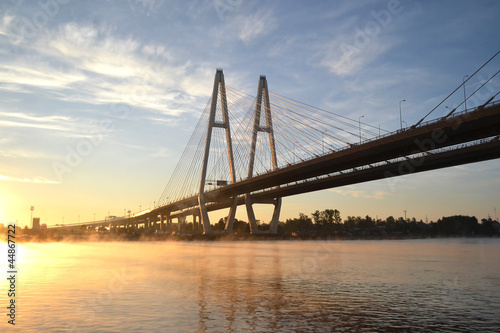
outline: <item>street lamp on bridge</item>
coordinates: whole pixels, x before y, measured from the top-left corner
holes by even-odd
[[[402,118],[401,103],[407,101],[404,99],[399,102],[400,120],[400,125],[401,131],[403,127],[402,126],[402,121],[403,123]]]
[[[361,131],[361,123],[360,121],[362,117],[363,119],[364,115],[363,115],[361,116],[360,116],[358,120],[359,120],[359,132],[360,144],[362,140]]]
[[[464,99],[464,107],[465,109],[463,110],[467,110],[466,97],[465,81],[465,79],[469,77],[470,76],[466,75],[463,78],[463,83]]]
[[[324,150],[325,152],[324,145],[324,132],[322,131],[321,130],[321,135],[322,149],[322,153],[324,156]],[[325,133],[329,131],[327,129],[326,131],[325,129]]]

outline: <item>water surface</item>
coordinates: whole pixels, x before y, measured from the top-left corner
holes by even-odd
[[[500,239],[447,239],[439,240],[364,241],[170,242],[115,242],[22,244],[18,249],[18,286],[16,330],[22,332],[324,332],[500,332]]]

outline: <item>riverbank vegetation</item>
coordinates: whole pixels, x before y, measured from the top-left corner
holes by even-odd
[[[348,216],[343,220],[338,209],[328,209],[321,211],[317,210],[309,215],[300,213],[298,217],[279,222],[278,234],[271,237],[275,239],[389,239],[416,238],[445,237],[500,237],[500,223],[490,218],[484,218],[479,221],[476,217],[459,215],[444,217],[436,221],[427,222],[418,221],[414,218],[395,218],[391,215],[385,219],[374,218],[370,216]],[[146,229],[142,227],[133,227],[110,230],[103,227],[92,230],[85,228],[69,230],[52,228],[43,228],[39,230],[33,230],[26,228],[17,230],[18,235],[28,240],[59,239],[63,238],[80,239],[96,238],[103,239],[156,239],[179,238],[204,239],[199,228],[193,230],[193,222],[172,223],[170,230]],[[220,219],[213,227],[215,238],[234,239],[260,239],[263,235],[250,235],[249,223],[235,219],[232,235],[223,235],[225,224],[225,219]],[[258,229],[264,232],[269,229],[269,224],[258,222]],[[0,234],[7,234],[7,227],[0,223]]]
[[[435,222],[424,223],[422,220],[418,221],[414,218],[395,218],[391,215],[385,219],[374,218],[368,215],[364,217],[356,216],[348,216],[343,222],[338,209],[328,209],[321,211],[315,211],[309,216],[300,212],[298,217],[279,223],[277,235],[305,237],[365,238],[400,238],[413,237],[417,238],[426,237],[451,237],[500,236],[500,223],[490,218],[479,221],[476,217],[459,215],[444,217]],[[248,223],[236,220],[232,231],[242,234],[248,234],[250,230]],[[214,228],[214,230],[223,230],[225,222],[222,218]],[[259,223],[259,229],[267,230],[270,225],[263,223]],[[186,229],[190,227],[186,224]]]

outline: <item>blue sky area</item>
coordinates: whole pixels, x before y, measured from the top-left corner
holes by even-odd
[[[271,90],[282,95],[356,119],[363,114],[366,122],[392,131],[399,128],[399,101],[406,99],[402,106],[403,120],[409,125],[414,124],[463,81],[464,76],[473,72],[500,49],[500,4],[497,0],[457,1],[246,1],[242,0],[184,1],[131,0],[127,1],[7,0],[0,3],[0,223],[18,222],[24,226],[30,219],[30,206],[35,206],[34,216],[41,217],[42,223],[53,224],[102,219],[106,214],[123,215],[124,210],[136,211],[151,207],[160,196],[210,96],[216,68],[223,68],[227,85],[254,95],[259,75],[266,74]],[[339,209],[342,216],[404,216],[435,220],[445,215],[465,214],[484,218],[500,209],[500,161],[491,161],[401,177],[393,187],[384,180],[284,198],[281,220],[329,208]],[[478,76],[468,82],[467,89],[476,87],[499,69],[500,60],[496,59]],[[500,88],[496,77],[485,90],[469,101],[469,105],[479,105]],[[452,108],[462,102],[458,93],[445,105]],[[430,118],[435,118],[449,111],[443,105]],[[240,206],[237,217],[246,220],[245,210]],[[260,218],[267,221],[269,212],[263,209]],[[85,153],[76,158],[72,154],[77,148]]]

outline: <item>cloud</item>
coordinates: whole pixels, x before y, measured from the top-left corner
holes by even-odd
[[[349,5],[345,4],[343,10],[339,13],[351,14],[336,18],[335,31],[330,32],[330,40],[320,45],[316,56],[320,65],[327,68],[331,73],[341,76],[351,76],[362,72],[401,42],[401,35],[399,31],[402,21],[399,16],[405,11],[403,6],[390,10],[381,4],[373,5],[364,3],[364,5]]]
[[[15,65],[4,65],[0,66],[0,74],[4,83],[37,87],[56,89],[66,88],[74,83],[85,80],[85,76],[80,73],[62,71],[47,64],[42,62],[35,63],[27,61],[25,62],[21,61]]]
[[[178,118],[172,119],[174,118],[156,117],[147,117],[146,119],[151,122],[155,124],[163,125],[166,127],[174,128],[178,128],[180,126],[180,122]]]
[[[44,116],[42,117],[38,116],[34,116],[23,113],[15,112],[17,113],[9,112],[4,112],[0,111],[0,116],[6,117],[19,118],[36,122],[50,122],[54,123],[64,121],[70,121],[71,119],[70,117],[62,116]]]
[[[27,150],[26,148],[19,149],[17,148],[11,148],[7,149],[0,149],[0,156],[6,157],[9,158],[20,158],[39,159],[54,158],[55,156],[47,154],[47,153],[40,151]]]
[[[60,184],[60,182],[58,181],[52,180],[42,177],[24,178],[20,178],[12,177],[0,174],[0,181],[6,181],[21,182],[25,183],[46,184]]]
[[[344,196],[348,196],[356,198],[371,199],[381,200],[382,199],[389,194],[388,192],[380,191],[376,191],[372,193],[368,193],[365,191],[360,190],[356,190],[355,187],[349,186],[344,189],[328,189],[328,191],[336,193]]]
[[[199,84],[195,76],[206,73],[198,71],[204,64],[193,65],[185,61],[177,61],[162,45],[149,42],[144,43],[132,37],[120,38],[115,36],[113,29],[104,26],[96,27],[91,24],[67,23],[54,30],[47,30],[31,43],[23,45],[24,54],[0,65],[0,74],[4,83],[0,89],[28,93],[37,88],[46,89],[53,99],[97,105],[123,103],[146,110],[176,116],[186,112],[195,112],[197,107],[211,90]],[[178,92],[169,93],[173,90]]]
[[[276,20],[273,16],[271,11],[260,11],[248,16],[238,15],[234,19],[234,23],[237,23],[239,28],[238,30],[238,36],[244,43],[249,43],[258,38],[270,33],[277,27]]]
[[[0,35],[7,35],[11,25],[15,17],[8,14],[5,14],[0,21]]]
[[[10,135],[16,137],[18,141],[25,141],[30,140],[34,143],[41,144],[42,141],[63,138],[96,139],[96,137],[103,138],[110,136],[113,131],[101,125],[101,121],[108,121],[107,119],[77,118],[64,116],[46,115],[34,115],[21,112],[6,112],[0,110],[0,128],[12,129]],[[16,150],[10,143],[8,149],[0,150],[0,154],[7,157],[31,157],[45,158],[52,157],[45,154],[33,153],[32,151]],[[41,138],[39,133],[33,130],[39,130],[44,132]],[[21,129],[27,129],[24,133]],[[2,145],[3,141],[0,141],[0,145]]]
[[[134,11],[141,12],[139,13],[144,13],[148,16],[157,12],[161,7],[164,1],[165,0],[128,0],[131,5],[131,9]],[[140,6],[135,6],[138,5]],[[138,7],[141,6],[143,7]]]
[[[363,46],[359,46],[350,40],[351,38],[336,40],[330,44],[323,59],[320,61],[320,65],[325,67],[334,74],[341,76],[353,75],[358,73],[380,56],[392,48],[395,43],[395,41],[387,39],[382,39],[380,38],[366,42],[367,44]]]
[[[159,148],[149,155],[152,157],[157,158],[173,157],[173,152],[166,148]]]
[[[43,129],[45,130],[65,132],[74,132],[75,130],[77,121],[71,118],[63,116],[34,116],[19,112],[0,112],[0,127],[11,127]]]

